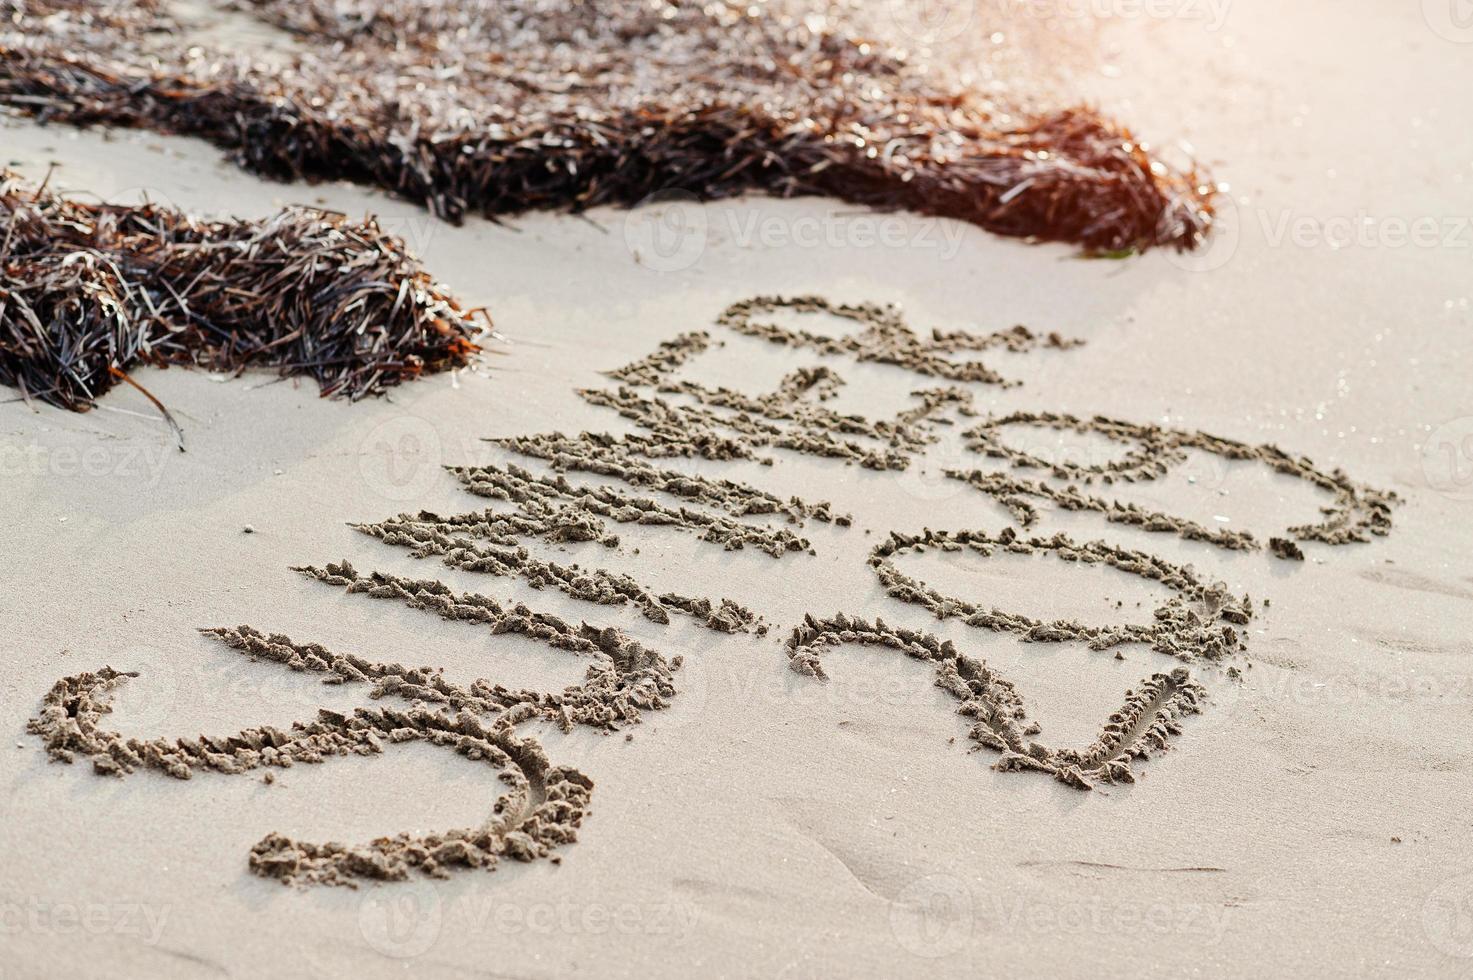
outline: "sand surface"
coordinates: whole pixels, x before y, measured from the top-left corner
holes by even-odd
[[[1473,250],[1473,141],[1461,107],[1473,48],[1435,4],[1369,10],[1237,0],[1216,26],[1188,18],[1116,17],[1101,37],[1110,68],[1088,84],[1146,133],[1185,137],[1231,186],[1224,233],[1205,255],[1090,262],[946,222],[869,214],[820,201],[744,200],[673,214],[705,234],[654,241],[648,214],[608,211],[452,228],[407,205],[353,187],[272,185],[242,174],[196,141],[5,124],[0,161],[58,187],[252,217],[298,202],[381,216],[464,299],[491,307],[501,336],[479,372],[433,378],[358,406],[319,400],[311,385],[176,370],[139,373],[186,429],[184,455],[141,395],[119,388],[89,415],[0,403],[4,617],[0,637],[0,976],[820,976],[1465,975],[1473,966],[1469,721],[1473,719],[1473,403],[1469,257]],[[622,528],[617,552],[589,543],[529,547],[542,558],[621,570],[659,591],[735,599],[773,625],[768,635],[715,633],[682,616],[661,627],[630,606],[606,606],[413,557],[348,527],[426,508],[447,515],[480,506],[441,466],[507,462],[487,437],[638,430],[576,394],[683,331],[707,330],[726,344],[691,362],[684,376],[761,395],[796,367],[830,365],[846,380],[827,408],[889,418],[936,380],[735,335],[714,324],[731,303],[769,293],[899,305],[912,328],[991,332],[1018,324],[1087,341],[1083,347],[978,355],[1018,387],[969,384],[978,411],[1096,414],[1278,446],[1401,499],[1390,535],[1367,544],[1305,543],[1302,563],[1046,508],[1034,530],[1144,550],[1253,597],[1246,651],[1221,664],[1190,664],[1210,697],[1162,755],[1135,765],[1138,782],[1080,791],[1041,774],[994,771],[928,666],[878,646],[829,651],[825,681],[791,672],[783,641],[805,614],[873,617],[947,637],[1012,680],[1051,744],[1086,745],[1141,679],[1179,664],[1142,646],[1028,643],[889,599],[865,559],[890,530],[1003,530],[1012,514],[941,471],[980,460],[946,435],[910,470],[886,473],[778,448],[775,463],[669,461],[670,467],[834,504],[854,525],[804,524],[814,554],[729,551],[672,528]],[[530,723],[552,760],[593,778],[591,813],[557,865],[545,860],[361,888],[290,888],[248,872],[249,849],[266,834],[346,842],[479,824],[503,788],[482,769],[428,744],[260,775],[108,778],[50,761],[26,723],[57,679],[108,665],[141,674],[119,690],[111,723],[127,736],[222,734],[364,704],[361,690],[243,658],[195,630],[243,623],[374,660],[445,666],[447,677],[550,690],[577,683],[587,663],[544,646],[321,585],[290,570],[348,558],[360,569],[426,578],[622,630],[683,663],[672,705],[615,734]],[[1144,624],[1171,590],[1108,566],[930,550],[895,563],[943,593],[1037,618]],[[1158,481],[1095,489],[1202,524],[1268,537],[1316,520],[1329,495],[1258,464],[1197,453]],[[1003,442],[1041,457],[1108,466],[1123,448],[1098,436],[1012,426]]]

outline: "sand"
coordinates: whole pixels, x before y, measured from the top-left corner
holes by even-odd
[[[1470,967],[1467,724],[1473,700],[1470,439],[1467,193],[1473,149],[1450,85],[1468,55],[1414,7],[1347,17],[1339,6],[1236,3],[1221,22],[1127,17],[1105,27],[1112,71],[1091,84],[1146,132],[1186,136],[1232,186],[1228,228],[1205,255],[1091,262],[951,224],[827,203],[749,198],[674,215],[706,232],[665,262],[646,214],[604,211],[453,228],[361,188],[263,184],[191,140],[6,124],[3,162],[61,187],[256,218],[295,202],[379,215],[460,298],[490,307],[503,340],[476,371],[431,378],[355,405],[318,399],[315,385],[179,370],[139,372],[187,432],[187,454],[139,393],[118,388],[90,415],[0,404],[5,614],[0,901],[4,975],[724,976],[1465,974]],[[908,327],[864,340],[864,324],[832,310],[890,310]],[[1396,228],[1427,219],[1440,234],[1398,246]],[[818,297],[798,311],[760,297]]]

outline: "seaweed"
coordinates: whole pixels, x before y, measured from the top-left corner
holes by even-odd
[[[474,339],[483,311],[465,309],[429,276],[400,240],[384,232],[371,218],[359,223],[332,212],[291,208],[265,220],[202,220],[160,205],[121,206],[80,203],[22,183],[16,175],[0,170],[0,383],[19,388],[23,396],[77,411],[89,410],[103,393],[120,381],[138,385],[126,373],[133,365],[191,365],[236,373],[248,367],[275,367],[283,376],[304,375],[317,380],[323,395],[359,399],[423,374],[464,365],[479,348]]]
[[[1214,184],[1193,168],[1172,168],[1126,129],[1089,106],[1046,107],[1023,100],[1017,86],[967,79],[981,61],[920,56],[884,39],[871,11],[856,2],[801,0],[630,3],[614,0],[555,5],[535,0],[374,0],[245,0],[238,9],[297,39],[269,59],[193,37],[162,2],[104,5],[81,0],[0,0],[0,104],[48,121],[135,126],[204,138],[228,150],[238,165],[276,179],[345,179],[376,186],[424,205],[441,218],[636,204],[660,192],[711,201],[755,190],[778,196],[825,195],[864,205],[959,219],[1002,235],[1070,242],[1104,255],[1161,246],[1190,250],[1202,241],[1212,221]]]

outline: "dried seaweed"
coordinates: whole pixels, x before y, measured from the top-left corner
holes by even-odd
[[[351,179],[418,201],[443,218],[640,202],[656,192],[684,192],[709,201],[757,190],[780,196],[826,194],[864,205],[956,218],[1000,234],[1072,242],[1101,253],[1197,245],[1211,223],[1213,185],[1194,171],[1171,168],[1125,130],[1090,107],[1045,108],[969,79],[939,59],[918,57],[886,39],[872,11],[852,0],[549,3],[545,0],[245,0],[239,8],[297,39],[272,59],[188,36],[167,6],[154,0],[107,6],[83,0],[0,0],[0,103],[47,120],[130,125],[198,136],[230,150],[236,163],[278,179]]]
[[[474,322],[479,312],[465,310],[430,277],[399,240],[383,232],[372,219],[355,223],[336,213],[290,208],[265,221],[206,221],[154,204],[130,207],[79,203],[24,184],[13,174],[0,171],[0,384],[18,387],[25,396],[74,410],[87,410],[134,365],[188,364],[228,372],[261,365],[316,379],[324,396],[361,398],[425,373],[463,365],[476,350]]]

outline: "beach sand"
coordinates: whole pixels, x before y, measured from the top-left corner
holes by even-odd
[[[39,976],[818,976],[1465,975],[1473,962],[1473,861],[1468,850],[1473,684],[1473,402],[1468,257],[1473,248],[1473,139],[1459,112],[1472,47],[1434,5],[1367,10],[1238,0],[1216,21],[1124,16],[1102,28],[1109,70],[1088,84],[1144,134],[1184,138],[1228,185],[1221,233],[1204,253],[1086,261],[1067,248],[1001,240],[959,223],[863,212],[839,203],[748,198],[674,213],[698,232],[661,251],[644,210],[444,225],[417,208],[356,187],[269,184],[240,172],[196,140],[5,123],[0,162],[56,188],[256,218],[292,202],[380,216],[462,300],[490,308],[499,334],[477,370],[430,378],[358,404],[319,400],[313,384],[182,370],[137,372],[185,429],[185,454],[141,394],[119,387],[91,414],[0,403],[4,624],[0,666],[0,975]],[[668,460],[659,465],[831,504],[854,522],[793,525],[814,552],[729,551],[676,528],[619,526],[619,546],[529,544],[539,558],[625,572],[657,591],[735,600],[772,625],[770,634],[715,632],[682,615],[664,627],[638,612],[410,556],[348,526],[424,509],[447,515],[485,506],[441,466],[529,462],[483,440],[550,432],[636,433],[634,423],[577,395],[686,330],[724,341],[681,375],[760,395],[797,367],[832,366],[846,381],[826,408],[888,418],[943,381],[744,337],[715,324],[730,304],[773,293],[897,305],[913,329],[1055,332],[1085,345],[976,355],[1018,386],[969,384],[978,412],[1095,414],[1278,447],[1399,499],[1388,536],[1337,546],[1305,541],[1302,563],[1047,508],[1032,532],[1139,548],[1253,599],[1245,650],[1220,663],[1186,663],[1208,694],[1161,755],[1135,764],[1136,782],[1080,791],[1045,775],[994,770],[928,665],[879,646],[829,650],[823,680],[790,671],[784,642],[803,616],[842,613],[936,633],[1012,680],[1049,745],[1086,745],[1144,677],[1182,665],[1143,646],[1028,643],[888,598],[866,559],[890,531],[1003,530],[1014,515],[942,470],[980,462],[947,432],[912,469],[891,473],[774,448],[775,462]],[[56,680],[108,665],[140,674],[118,689],[110,725],[129,737],[219,735],[367,704],[363,689],[242,657],[197,629],[244,624],[374,660],[443,666],[450,680],[552,690],[580,682],[588,659],[313,582],[290,569],[347,559],[359,569],[427,579],[625,632],[668,657],[683,656],[670,705],[615,733],[529,722],[551,760],[593,779],[589,815],[559,858],[353,888],[288,887],[248,870],[250,848],[267,835],[348,843],[481,824],[504,789],[487,770],[427,743],[392,745],[382,756],[183,781],[145,770],[120,780],[52,762],[27,724]],[[1145,624],[1171,589],[1106,566],[932,550],[895,561],[945,594],[1044,619]],[[1319,517],[1331,496],[1262,465],[1198,452],[1159,480],[1089,489],[1264,542]],[[1047,459],[1108,466],[1126,448],[1093,435],[1011,425],[1002,441]]]

